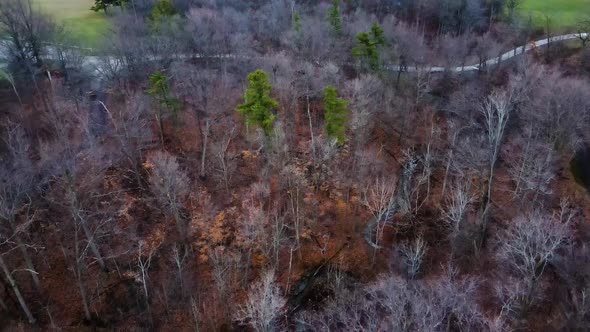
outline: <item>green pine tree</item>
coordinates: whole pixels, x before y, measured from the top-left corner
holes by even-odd
[[[292,23],[292,28],[294,32],[294,42],[297,47],[301,47],[303,38],[303,32],[302,21],[301,17],[297,12],[293,12]]]
[[[178,123],[178,114],[181,106],[180,101],[171,94],[167,77],[161,71],[156,71],[150,75],[149,80],[150,87],[147,92],[158,101],[158,105],[156,119],[157,117],[160,134],[160,139],[162,144],[164,143],[163,124],[163,120],[164,116],[163,111],[169,112],[176,126]]]
[[[374,23],[372,27],[371,28],[371,34],[373,42],[376,46],[385,46],[386,43],[383,29],[382,29],[378,23]]]
[[[292,22],[292,26],[294,31],[298,34],[300,34],[302,31],[302,27],[301,16],[296,12],[293,13]]]
[[[175,121],[177,120],[179,109],[180,111],[180,101],[176,98],[172,96],[167,78],[162,72],[158,71],[149,76],[150,88],[148,91],[149,94],[157,98],[161,104],[163,106],[169,111]]]
[[[345,139],[346,124],[348,116],[348,101],[338,98],[338,92],[336,88],[330,85],[324,89],[325,126],[325,129],[328,136],[333,139],[336,139],[339,144],[344,143]]]
[[[96,12],[100,11],[104,11],[105,15],[107,12],[108,8],[116,6],[122,6],[127,3],[128,0],[94,0],[94,4],[91,8],[91,10]]]
[[[332,0],[332,6],[330,10],[328,12],[328,20],[332,33],[337,37],[341,36],[342,30],[342,21],[340,9],[340,0]]]
[[[352,50],[353,56],[365,62],[371,70],[377,71],[380,66],[380,49],[385,46],[386,42],[383,30],[376,22],[372,27],[370,32],[361,32],[356,35],[357,42],[356,46]]]
[[[266,135],[270,136],[273,130],[273,126],[276,116],[271,112],[279,106],[278,102],[271,98],[270,94],[272,87],[268,81],[269,77],[267,73],[260,69],[248,75],[249,85],[244,94],[244,103],[238,106],[237,111],[245,116],[247,125],[256,125],[261,127]]]
[[[178,11],[170,1],[171,0],[158,0],[158,1],[152,10],[148,17],[149,24],[151,29],[155,32],[159,31],[162,23],[166,18],[172,17],[178,14]]]

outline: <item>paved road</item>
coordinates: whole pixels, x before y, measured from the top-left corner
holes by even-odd
[[[499,56],[486,61],[484,67],[488,67],[496,65],[537,48],[546,46],[551,43],[557,42],[561,42],[583,38],[588,38],[589,33],[577,33],[573,34],[569,34],[551,37],[531,42],[526,45],[523,45],[504,53]],[[467,72],[480,70],[480,64],[471,64],[473,65],[468,65],[449,68],[437,66],[413,67],[408,67],[407,72],[441,72],[449,70],[455,72]],[[400,67],[396,65],[388,67],[395,71],[399,71]]]
[[[560,42],[582,38],[587,38],[590,33],[573,33],[537,40],[508,51],[497,57],[488,59],[483,66],[488,67],[493,66],[513,58],[534,49],[545,46],[551,43]],[[441,72],[445,71],[464,72],[476,71],[480,70],[480,64],[470,64],[472,65],[459,66],[450,68],[439,66],[408,66],[402,69],[407,72]],[[111,62],[112,65],[116,65],[118,60],[114,57],[108,56],[87,56],[85,59],[85,66],[93,69],[96,73],[100,74],[99,68],[106,62]],[[250,59],[254,57],[229,54],[219,55],[208,56],[212,58],[220,59],[224,58],[229,59]],[[0,44],[0,69],[7,65],[1,61],[5,56],[5,52],[2,51],[2,44]],[[183,59],[198,58],[203,58],[203,55],[181,55],[177,58]],[[400,71],[400,65],[390,65],[385,68],[394,71]],[[51,50],[47,53],[52,54]],[[263,59],[265,56],[261,56]]]

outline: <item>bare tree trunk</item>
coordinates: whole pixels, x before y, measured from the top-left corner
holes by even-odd
[[[156,114],[156,119],[158,123],[159,134],[161,146],[163,147],[164,145],[164,132],[163,123],[161,106],[160,105]]]
[[[184,294],[184,285],[183,278],[184,262],[188,255],[187,247],[183,245],[182,247],[182,251],[183,253],[181,254],[180,250],[176,244],[173,247],[173,256],[175,264],[177,268],[181,294]]]
[[[106,265],[94,240],[94,237],[88,226],[84,220],[79,220],[85,235],[88,241],[88,244],[99,265],[103,271],[107,271]]]
[[[207,143],[209,135],[210,129],[210,123],[208,119],[205,122],[205,130],[203,133],[203,137],[202,152],[201,161],[200,178],[205,180],[206,176],[205,165],[207,149]]]
[[[81,207],[79,206],[78,195],[72,186],[70,189],[71,190],[70,211],[72,215],[73,221],[81,226],[86,237],[88,241],[88,246],[95,257],[99,265],[103,271],[107,271],[106,265],[94,240],[94,236],[89,228],[85,219],[81,214]]]
[[[449,152],[446,168],[445,166],[445,172],[444,176],[443,181],[441,196],[444,197],[446,190],[447,182],[451,164],[453,156],[453,151],[451,146],[451,150]]]
[[[16,87],[14,79],[9,73],[3,73],[5,74],[4,76],[10,83],[12,87],[14,93],[18,100],[21,107],[21,110],[24,106],[21,97]],[[0,74],[2,74],[2,71],[0,71]]]
[[[8,310],[8,308],[3,298],[0,298],[0,308],[4,310]]]
[[[85,318],[87,321],[91,321],[92,319],[91,313],[89,308],[88,299],[82,278],[81,277],[82,269],[80,265],[80,263],[78,259],[76,259],[76,268],[75,266],[76,272],[75,271],[76,277],[76,279],[82,300]]]
[[[6,278],[10,285],[19,303],[29,322],[29,323],[34,324],[36,323],[36,319],[34,318],[25,301],[14,278],[13,278],[11,273],[3,259],[2,255],[0,255],[0,267],[4,273]]]
[[[516,197],[519,195],[521,182],[522,180],[522,176],[525,170],[524,171],[527,162],[530,149],[530,145],[531,139],[530,134],[527,140],[527,144],[523,154],[523,159],[518,171],[514,192],[514,196]]]
[[[302,258],[301,255],[300,229],[301,226],[299,200],[299,187],[296,183],[295,188],[290,189],[289,193],[291,200],[291,208],[293,216],[296,241],[298,254],[300,259]],[[295,191],[295,193],[292,192]]]
[[[193,327],[195,332],[199,332],[200,330],[201,320],[199,311],[197,301],[195,301],[194,297],[191,296],[190,302],[191,304],[191,314],[193,321]]]
[[[11,229],[14,233],[14,239],[16,243],[20,250],[26,265],[27,269],[31,271],[30,273],[33,280],[34,285],[37,291],[40,291],[40,282],[38,277],[35,272],[36,270],[33,264],[30,256],[25,245],[17,231],[16,224],[15,226],[14,215],[8,218],[9,225]]]
[[[315,154],[315,143],[313,129],[312,120],[311,116],[310,109],[309,92],[306,96],[307,112],[309,124],[310,131],[310,135],[312,151],[312,157],[315,161],[316,152]]]
[[[137,264],[140,270],[142,287],[144,292],[145,299],[145,303],[147,308],[150,324],[153,324],[152,319],[151,309],[150,305],[148,287],[147,283],[148,275],[148,271],[151,265],[151,260],[156,249],[152,249],[148,252],[148,256],[145,260],[143,257],[142,248],[142,244],[140,243],[137,256],[138,263]]]
[[[293,253],[293,249],[291,246],[290,251],[289,265],[288,272],[288,277],[286,287],[286,292],[290,292],[290,287],[291,275],[292,265]]]
[[[37,291],[40,291],[41,287],[40,286],[40,282],[34,266],[32,262],[31,258],[20,236],[16,235],[15,240],[21,252],[26,265],[29,271],[35,287]]]

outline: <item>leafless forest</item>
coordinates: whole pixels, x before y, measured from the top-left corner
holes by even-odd
[[[0,4],[0,303],[0,331],[585,331],[590,329],[590,45],[590,22],[580,22],[577,39],[538,47],[530,42],[559,34],[513,18],[518,0],[157,0],[96,0],[96,10],[104,11],[112,27],[103,46],[92,50],[75,47],[63,27],[26,0],[2,0]],[[486,62],[506,52],[530,44],[532,50],[492,66]],[[477,70],[462,72],[464,66],[476,66]],[[433,72],[432,66],[450,69]]]

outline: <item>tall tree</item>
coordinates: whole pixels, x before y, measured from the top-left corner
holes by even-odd
[[[357,45],[352,50],[353,56],[365,63],[371,70],[378,70],[380,66],[380,56],[379,52],[381,47],[385,46],[385,39],[383,30],[376,22],[369,32],[361,32],[357,34]]]
[[[298,13],[294,11],[292,15],[292,29],[294,33],[294,41],[297,48],[300,48],[302,44],[303,38],[303,32],[302,19],[299,13]]]
[[[168,80],[164,73],[157,71],[152,74],[149,79],[150,87],[148,93],[156,99],[159,105],[157,109],[156,119],[157,118],[159,127],[161,144],[164,144],[163,121],[164,114],[161,112],[164,110],[168,111],[172,116],[174,123],[177,123],[178,117],[178,113],[180,109],[180,101],[171,94]]]
[[[149,180],[151,189],[160,205],[173,217],[176,224],[179,235],[182,239],[187,239],[187,226],[182,213],[183,202],[187,197],[189,193],[190,181],[185,171],[181,169],[176,157],[166,152],[161,152],[157,151],[149,160],[150,173]]]
[[[253,284],[248,294],[248,298],[245,304],[239,308],[239,311],[234,315],[239,322],[250,325],[256,332],[267,332],[279,330],[279,320],[280,314],[286,302],[280,293],[280,289],[276,284],[274,271],[270,270],[262,275],[261,280]]]
[[[331,31],[334,35],[334,36],[338,37],[341,35],[342,31],[342,20],[340,8],[340,0],[332,0],[332,7],[329,9],[328,14],[328,20],[330,27]]]
[[[338,92],[336,88],[330,85],[324,89],[325,124],[326,133],[330,138],[338,140],[339,145],[343,143],[345,139],[346,121],[347,123],[348,113],[347,107],[348,105],[348,101],[338,98]]]
[[[238,106],[237,111],[246,117],[246,121],[247,125],[257,125],[261,127],[266,135],[268,136],[272,133],[273,125],[276,117],[271,111],[279,106],[278,102],[271,98],[270,94],[272,87],[268,81],[269,77],[267,73],[259,69],[248,75],[249,85],[244,94],[244,103]]]
[[[49,16],[43,15],[34,8],[31,0],[1,0],[0,5],[0,35],[2,35],[2,52],[10,66],[8,67],[10,82],[24,90],[34,89],[40,98],[33,99],[41,101],[46,111],[50,112],[50,101],[46,91],[42,87],[39,74],[43,72],[44,61],[43,56],[45,51],[44,44],[52,41],[58,29]],[[30,104],[35,108],[35,102]]]
[[[174,6],[169,0],[159,0],[154,7],[148,17],[150,25],[152,31],[158,31],[162,22],[167,18],[172,17],[178,14],[178,10]]]

